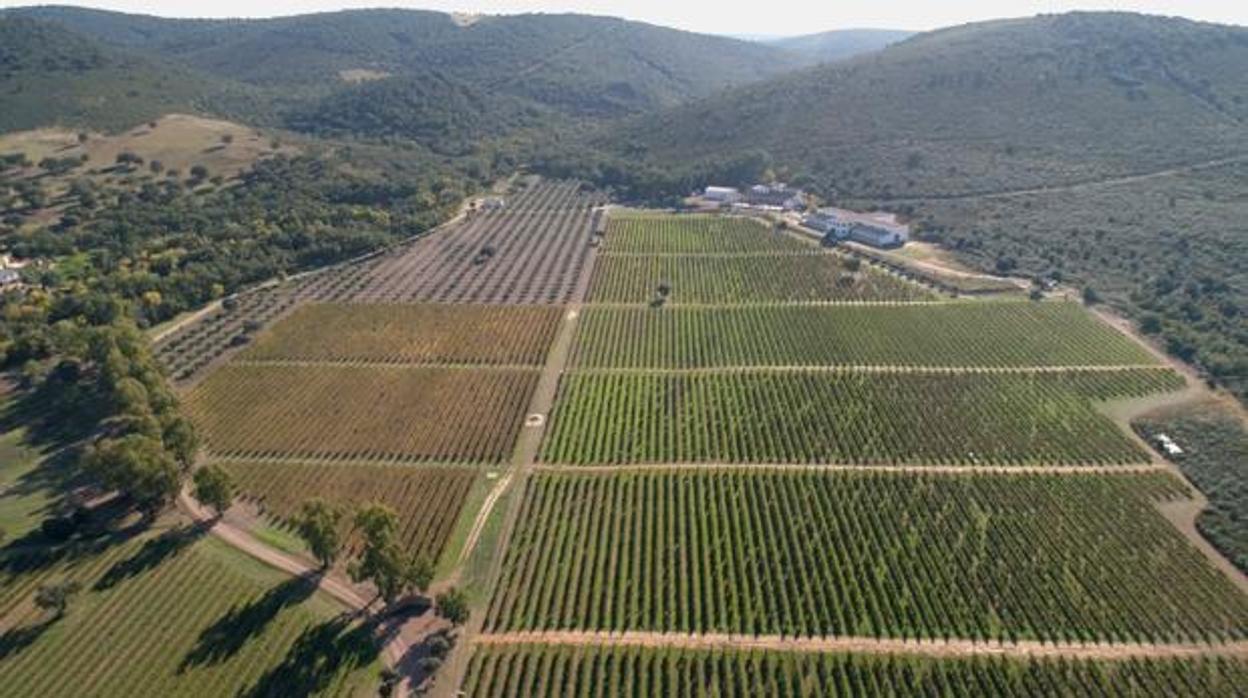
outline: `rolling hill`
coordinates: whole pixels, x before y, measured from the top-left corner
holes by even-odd
[[[0,131],[20,130],[45,125],[87,126],[111,131],[122,130],[169,112],[195,110],[211,102],[222,113],[243,104],[252,90],[200,75],[188,69],[167,65],[101,44],[51,23],[0,13],[0,97],[5,105],[0,111]]]
[[[665,161],[684,162],[734,149],[762,148],[797,172],[806,174],[826,192],[858,197],[919,198],[1042,186],[1152,170],[1248,151],[1248,52],[1248,29],[1126,14],[1075,14],[973,24],[924,34],[869,55],[729,91],[640,120],[616,135],[615,145],[632,153],[651,153]]]
[[[57,22],[82,34],[116,46],[172,60],[207,73],[259,86],[320,94],[351,79],[423,76],[434,73],[476,89],[528,99],[575,115],[610,116],[674,104],[794,68],[810,60],[790,51],[745,41],[690,33],[607,17],[541,14],[479,17],[467,22],[439,12],[403,10],[359,10],[258,20],[176,20],[66,7],[33,7],[16,11],[23,15]]]
[[[800,54],[817,63],[828,63],[879,50],[913,36],[914,32],[902,30],[874,29],[837,30],[778,39],[766,42],[771,45]]]

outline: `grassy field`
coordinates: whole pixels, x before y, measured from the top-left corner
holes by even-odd
[[[1248,600],[1155,510],[1153,501],[1184,496],[1184,487],[1172,476],[976,475],[955,476],[887,473],[686,470],[619,474],[543,474],[530,482],[520,519],[486,623],[490,630],[584,629],[838,636],[1139,641],[1240,639],[1248,635]]]
[[[654,254],[743,253],[810,250],[809,246],[780,231],[775,231],[756,219],[744,217],[694,214],[677,215],[658,213],[624,211],[611,213],[606,233],[604,253]]]
[[[90,554],[79,551],[69,560],[34,563],[4,583],[6,607],[19,600],[0,624],[0,683],[8,695],[179,696],[365,695],[377,681],[378,653],[367,629],[341,617],[341,607],[316,593],[305,580],[288,578],[215,541],[186,529],[173,529],[163,534],[149,533]],[[67,615],[57,621],[26,605],[36,581],[76,578],[84,589],[72,599]],[[16,562],[4,557],[5,574],[12,575]]]
[[[779,306],[735,308],[587,308],[578,328],[575,363],[578,367],[685,369],[709,367],[846,365],[871,366],[1013,367],[1157,364],[1157,360],[1139,345],[1094,318],[1075,303],[986,302],[949,304],[882,306]]]
[[[588,300],[597,303],[646,303],[653,299],[660,284],[670,286],[669,304],[726,304],[804,302],[913,301],[934,299],[934,295],[922,287],[864,264],[854,269],[854,263],[839,255],[815,251],[787,254],[763,254],[744,256],[705,255],[676,255],[658,256],[605,254],[597,260]]]
[[[450,461],[497,462],[509,455],[538,375],[536,370],[467,370],[426,367],[227,365],[214,372],[190,393],[185,407],[198,427],[211,454],[252,457],[282,455],[294,457],[441,462]]]
[[[1017,464],[1113,464],[1146,462],[1147,454],[1109,419],[1097,411],[1095,401],[1136,396],[1182,387],[1182,377],[1167,369],[1038,373],[797,371],[759,370],[718,373],[648,374],[574,371],[564,376],[543,449],[544,462],[563,464],[693,463]]]
[[[307,498],[318,497],[349,507],[374,502],[386,504],[398,514],[400,522],[400,537],[409,551],[438,560],[458,519],[466,499],[481,475],[476,468],[394,466],[255,461],[251,462],[224,462],[219,464],[232,475],[243,493],[277,518],[289,520]]]
[[[506,364],[541,365],[562,315],[559,307],[379,304],[311,304],[303,306],[257,338],[256,343],[241,357],[250,360],[361,361],[396,363]]]
[[[1011,698],[1093,695],[1105,698],[1159,698],[1182,695],[1231,698],[1248,682],[1248,663],[1230,660],[1137,660],[1114,662],[1055,660],[966,659],[960,660],[891,656],[761,652],[697,651],[674,649],[486,645],[475,649],[464,691],[468,696],[610,696],[663,695],[678,698],[701,696],[852,696],[858,698],[909,695],[989,695]]]

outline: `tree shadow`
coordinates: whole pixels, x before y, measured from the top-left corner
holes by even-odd
[[[357,622],[351,613],[306,630],[293,644],[282,663],[266,673],[248,690],[242,694],[247,698],[286,698],[317,694],[333,683],[342,671],[366,665],[376,659],[381,650],[375,634],[375,626],[371,621]]]
[[[179,668],[180,673],[196,666],[217,664],[226,660],[237,653],[253,637],[258,635],[285,609],[303,602],[312,596],[318,587],[320,572],[302,575],[286,581],[272,588],[257,600],[232,610],[201,633],[196,645],[184,658]]]
[[[110,589],[122,582],[157,567],[165,561],[175,557],[199,540],[209,530],[209,526],[203,522],[171,529],[147,541],[132,556],[114,563],[93,586],[93,590],[100,591]]]
[[[18,628],[11,628],[0,635],[0,661],[21,651],[32,644],[55,623],[55,619],[47,619],[37,624]]]

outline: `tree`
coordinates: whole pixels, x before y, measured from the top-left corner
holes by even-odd
[[[342,545],[340,525],[344,513],[342,509],[320,498],[313,498],[303,502],[295,521],[298,532],[307,544],[313,555],[325,570],[331,568],[340,553]]]
[[[89,134],[85,132],[79,132],[77,135],[77,139],[80,144],[86,143],[89,139]]]
[[[202,165],[195,165],[190,170],[191,179],[197,181],[202,181],[208,178],[209,174],[208,169]]]
[[[1090,305],[1095,304],[1100,302],[1100,294],[1093,288],[1089,286],[1083,289],[1082,293],[1082,297],[1085,304]]]
[[[378,588],[378,595],[388,607],[414,586],[422,591],[428,583],[432,566],[418,560],[414,560],[404,552],[397,538],[398,518],[394,511],[384,505],[372,504],[357,512],[354,525],[363,539],[363,549],[359,558],[348,569],[351,578],[357,582],[370,581]]]
[[[460,626],[467,622],[470,612],[467,596],[463,591],[457,588],[451,588],[436,597],[435,601],[437,614],[446,619],[456,626]]]
[[[181,486],[181,471],[172,457],[167,453],[159,440],[145,434],[133,433],[117,438],[103,438],[91,446],[85,454],[84,463],[86,470],[106,486],[122,492],[133,500],[137,506],[150,516],[160,511],[172,501]]]
[[[63,580],[63,581],[45,584],[38,588],[34,601],[37,607],[45,611],[53,611],[55,620],[64,616],[70,598],[80,590],[81,586],[78,582],[71,580]]]
[[[227,134],[222,134],[221,139],[222,144],[226,145],[233,144],[234,138],[233,134]]]
[[[150,160],[149,163],[149,168],[152,173],[158,174],[164,171],[164,166],[162,161],[158,160]]]
[[[199,446],[199,439],[192,423],[187,419],[179,415],[168,420],[163,429],[162,440],[166,448],[183,468],[189,468],[193,462]]]
[[[200,502],[216,510],[217,518],[221,517],[231,504],[235,496],[235,485],[230,475],[219,466],[210,464],[196,470],[193,476],[194,488],[194,497]]]

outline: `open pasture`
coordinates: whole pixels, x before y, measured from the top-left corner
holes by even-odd
[[[255,344],[240,357],[252,361],[290,360],[343,362],[489,364],[542,365],[561,316],[561,309],[554,306],[510,306],[371,304],[307,304],[257,338]]]
[[[212,373],[190,393],[184,405],[200,431],[208,451],[214,455],[259,458],[277,456],[416,462],[499,462],[509,456],[539,374],[537,370],[370,366],[272,365],[227,365]]]
[[[1248,636],[1248,599],[1155,509],[1154,501],[1185,496],[1185,487],[1171,475],[960,475],[834,471],[767,471],[685,469],[607,474],[545,473],[531,481],[485,626],[492,632],[556,629],[766,635],[1089,641],[1222,641]]]
[[[696,214],[673,214],[627,211],[613,212],[608,222],[604,247],[605,253],[661,254],[746,253],[797,251],[809,251],[811,246],[754,218],[735,216]]]
[[[317,497],[348,507],[374,502],[385,504],[396,512],[400,521],[400,538],[410,552],[436,560],[441,554],[480,472],[471,468],[309,463],[266,461],[226,461],[218,464],[232,475],[242,493],[278,518],[289,521],[308,498]]]
[[[1177,695],[1232,698],[1248,680],[1248,662],[1223,659],[1169,659],[1116,661],[980,658],[959,659],[790,652],[684,650],[669,648],[525,645],[497,646],[485,644],[475,650],[464,689],[464,695],[482,698],[520,695],[541,698],[560,696],[640,696],[754,698],[775,696],[869,698],[900,696],[997,696],[1001,698],[1049,698],[1053,696],[1097,696],[1101,698],[1167,698]]]
[[[765,254],[745,256],[699,255],[636,256],[606,254],[596,260],[588,299],[595,303],[641,304],[653,300],[660,284],[670,287],[667,304],[734,304],[804,302],[918,301],[935,299],[934,294],[919,285],[864,265],[854,269],[848,259],[837,254],[815,251],[805,251],[788,254]]]
[[[864,366],[1001,367],[1101,366],[1157,364],[1157,360],[1139,345],[1100,322],[1075,303],[979,302],[919,305],[761,306],[733,308],[590,308],[585,311],[579,328],[574,365],[585,368],[630,368],[685,369],[722,367],[843,365]]]
[[[824,370],[790,371],[758,369],[717,373],[572,372],[564,376],[543,451],[544,462],[560,464],[705,463],[990,464],[1117,464],[1147,462],[1148,454],[1095,407],[1094,401],[1139,396],[1183,387],[1183,377],[1167,369],[1025,373]]]
[[[5,580],[5,595],[15,588],[23,603],[8,614],[9,625],[0,622],[0,694],[15,696],[89,695],[104,698],[130,698],[136,696],[239,696],[257,698],[282,695],[357,696],[372,689],[377,677],[377,650],[367,629],[340,616],[343,608],[319,594],[304,579],[288,577],[187,527],[141,536],[94,553],[78,552],[61,562],[33,561],[14,579]],[[76,579],[82,586],[62,619],[54,620],[28,603],[36,583],[64,579]],[[23,565],[5,557],[6,571]]]

